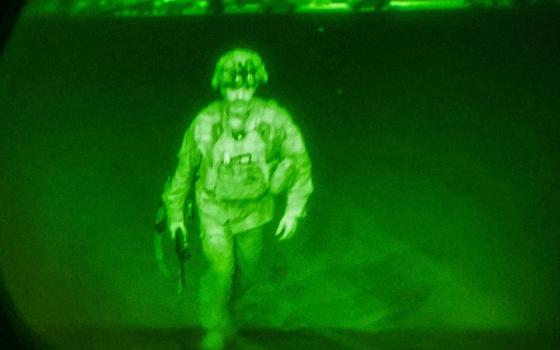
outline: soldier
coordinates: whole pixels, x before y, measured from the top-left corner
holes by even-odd
[[[261,57],[256,52],[245,49],[235,49],[228,52],[219,59],[212,80],[212,87],[220,92],[223,99],[211,103],[198,114],[186,132],[179,152],[177,169],[162,197],[167,213],[167,226],[172,235],[181,234],[186,237],[187,232],[184,221],[185,200],[194,189],[196,211],[199,219],[202,250],[208,263],[208,269],[202,279],[199,293],[201,322],[205,332],[202,344],[203,349],[222,349],[229,338],[235,334],[236,328],[229,311],[229,300],[235,264],[237,263],[242,278],[246,283],[254,275],[262,247],[262,227],[273,219],[274,209],[274,196],[286,194],[286,206],[275,233],[280,241],[292,238],[300,219],[304,217],[307,200],[313,190],[310,161],[300,132],[288,112],[272,100],[261,99],[254,96],[257,86],[267,83],[268,75]]]

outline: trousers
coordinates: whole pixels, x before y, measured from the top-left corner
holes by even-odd
[[[229,228],[229,224],[222,225],[205,222],[201,227],[202,237],[201,241],[203,253],[208,264],[207,270],[202,277],[199,292],[199,308],[202,327],[207,331],[214,331],[224,333],[235,332],[236,322],[232,316],[231,305],[232,289],[235,275],[238,288],[242,291],[253,284],[257,273],[258,263],[261,257],[263,242],[262,236],[263,225],[246,231],[233,234]]]

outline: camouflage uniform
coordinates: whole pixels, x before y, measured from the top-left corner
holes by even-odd
[[[186,132],[178,156],[178,166],[170,184],[164,193],[163,198],[169,220],[182,222],[185,200],[194,187],[197,211],[201,227],[202,248],[210,267],[201,281],[200,300],[200,309],[202,324],[205,329],[226,332],[232,326],[229,316],[228,305],[236,254],[241,273],[248,277],[252,275],[261,250],[261,227],[272,219],[274,214],[274,196],[286,191],[287,201],[285,213],[297,217],[305,217],[305,205],[313,189],[311,178],[311,166],[300,131],[286,111],[271,100],[253,98],[250,102],[243,135],[235,135],[229,127],[227,111],[223,101],[214,102],[200,112]]]

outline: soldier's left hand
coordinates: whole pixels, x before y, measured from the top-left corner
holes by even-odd
[[[278,238],[279,241],[290,239],[294,234],[297,228],[297,217],[290,215],[285,214],[281,219],[275,234]]]

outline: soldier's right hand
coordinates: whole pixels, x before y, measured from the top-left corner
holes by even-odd
[[[171,234],[171,238],[175,241],[176,233],[179,231],[182,236],[186,238],[187,232],[186,226],[185,226],[184,222],[171,222],[168,228]]]

